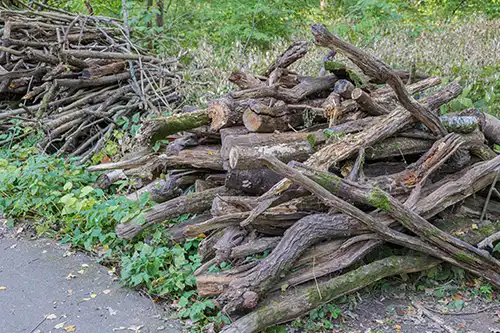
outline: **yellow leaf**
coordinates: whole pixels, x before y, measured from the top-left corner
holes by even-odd
[[[379,324],[384,324],[384,321],[382,320],[376,319],[375,321]]]
[[[90,296],[92,299],[97,297],[97,295],[95,294],[91,294]]]
[[[90,298],[83,298],[84,301],[88,301],[92,299]]]
[[[90,266],[87,264],[82,264],[81,267],[82,267],[86,268]]]
[[[78,274],[84,274],[85,271],[83,269],[76,272],[80,273]]]
[[[54,314],[50,314],[46,316],[46,319],[51,320],[55,319],[58,317]]]
[[[0,291],[4,291],[8,288],[6,286],[0,286]]]
[[[460,236],[466,234],[464,232],[460,231],[458,232],[456,232],[455,235]]]
[[[75,332],[76,328],[75,325],[71,325],[69,326],[64,326],[64,329],[68,332]]]
[[[478,229],[478,225],[476,224],[472,224],[471,227],[473,229]]]

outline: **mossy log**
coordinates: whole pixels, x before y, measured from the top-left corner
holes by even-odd
[[[205,109],[197,111],[177,114],[171,116],[156,118],[145,122],[141,131],[141,137],[140,141],[147,145],[154,145],[155,142],[159,140],[165,139],[170,135],[180,132],[187,131],[210,123],[211,120]]]
[[[371,263],[327,281],[318,283],[312,286],[291,289],[286,292],[287,295],[276,300],[271,299],[256,310],[225,327],[221,332],[226,333],[250,333],[259,332],[268,327],[292,320],[325,303],[367,286],[381,279],[395,275],[416,272],[428,269],[438,264],[439,260],[427,257],[407,256],[390,257]]]

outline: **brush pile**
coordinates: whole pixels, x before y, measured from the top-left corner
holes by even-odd
[[[269,326],[291,320],[324,303],[388,276],[424,270],[445,261],[486,279],[496,287],[500,287],[500,262],[485,249],[500,238],[498,218],[500,211],[499,194],[496,188],[500,159],[491,148],[500,141],[500,122],[474,108],[454,114],[441,115],[440,110],[462,92],[457,81],[440,88],[441,80],[392,69],[382,61],[334,36],[323,25],[314,25],[312,29],[316,44],[331,50],[324,59],[324,67],[319,76],[303,76],[289,69],[290,65],[304,56],[308,46],[304,41],[295,43],[264,71],[258,75],[236,71],[229,78],[239,89],[209,103],[208,107],[146,121],[136,141],[136,150],[143,153],[118,162],[94,166],[90,170],[103,172],[98,186],[107,187],[118,179],[133,178],[143,187],[128,196],[136,201],[145,193],[158,204],[135,219],[115,227],[119,238],[131,239],[150,226],[188,214],[196,217],[171,227],[170,236],[175,240],[200,236],[204,238],[198,251],[203,263],[195,273],[199,296],[217,296],[216,304],[235,321],[224,328],[224,332],[258,332]],[[419,254],[386,258],[363,264],[362,259],[386,242],[408,248]],[[359,71],[333,61],[336,53],[346,56]],[[154,154],[151,148],[168,139],[168,144]],[[222,262],[231,269],[213,272]]]
[[[120,22],[110,18],[76,15],[61,11],[35,11],[30,8],[25,11],[2,9],[0,13],[0,92],[2,99],[0,106],[0,145],[9,145],[30,135],[35,131],[44,135],[39,147],[42,151],[79,157],[82,164],[104,147],[106,142],[123,119],[148,117],[172,110],[172,104],[181,98],[174,88],[178,77],[174,72],[177,65],[176,61],[149,55],[130,40],[128,29]]]

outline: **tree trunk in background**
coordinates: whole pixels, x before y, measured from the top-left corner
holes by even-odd
[[[158,12],[156,16],[156,26],[159,27],[163,27],[164,25],[164,2],[163,0],[159,0],[158,2],[157,0],[157,6]]]

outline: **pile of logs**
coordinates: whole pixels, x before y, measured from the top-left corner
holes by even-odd
[[[107,187],[120,178],[140,179],[141,188],[128,195],[132,201],[146,193],[158,203],[139,217],[115,227],[119,238],[131,239],[150,226],[192,213],[193,218],[169,228],[172,239],[204,237],[198,250],[203,265],[195,272],[199,296],[217,296],[215,302],[233,321],[222,332],[258,332],[269,326],[291,320],[324,303],[388,276],[420,271],[444,262],[451,263],[487,280],[496,287],[500,287],[500,262],[487,250],[499,237],[500,194],[496,189],[500,159],[492,149],[500,140],[500,123],[496,118],[472,108],[456,114],[440,115],[442,107],[462,93],[457,81],[440,88],[441,79],[392,69],[382,61],[334,36],[323,25],[312,25],[316,45],[331,49],[319,76],[301,76],[288,68],[307,53],[308,43],[296,42],[258,76],[236,70],[229,78],[239,89],[209,103],[206,109],[192,109],[174,116],[158,118],[145,122],[136,143],[137,147],[149,147],[168,137],[171,142],[159,151],[139,154],[119,162],[94,166],[90,170],[103,171],[98,186]],[[406,256],[389,257],[367,263],[362,259],[385,243],[391,243],[414,250]],[[345,55],[358,68],[348,68],[333,61],[335,53]],[[229,261],[231,269],[215,273],[209,268]]]
[[[176,61],[149,55],[130,40],[128,28],[118,21],[104,17],[76,15],[62,11],[35,10],[19,1],[27,10],[0,9],[0,92],[2,99],[0,106],[0,132],[4,133],[0,140],[0,145],[10,145],[34,133],[43,135],[40,145],[41,151],[79,157],[82,164],[104,147],[107,141],[123,119],[150,117],[172,109],[170,105],[180,99],[175,87],[178,76],[174,73]]]

